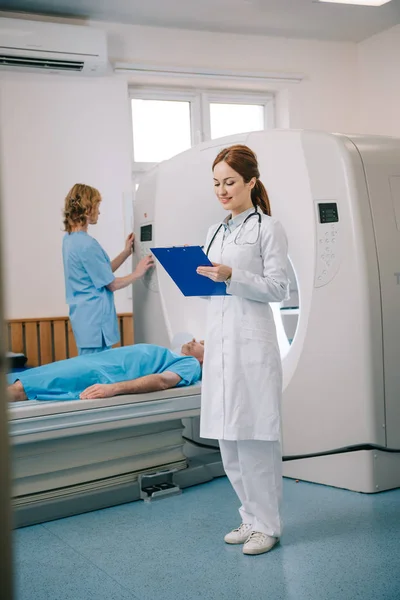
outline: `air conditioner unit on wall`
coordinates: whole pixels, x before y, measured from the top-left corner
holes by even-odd
[[[88,75],[101,75],[106,73],[108,65],[107,46],[107,39],[104,31],[85,26],[67,25],[55,23],[16,19],[0,18],[0,69],[58,73],[70,73]]]

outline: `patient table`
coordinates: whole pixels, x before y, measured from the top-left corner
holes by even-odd
[[[224,474],[218,451],[210,451],[188,459],[184,450],[183,428],[182,419],[198,417],[200,413],[200,384],[158,392],[101,399],[51,402],[33,401],[10,403],[9,418],[13,482],[13,501],[15,526],[20,527],[136,500],[140,497],[138,478],[139,474],[174,469],[174,482],[181,488],[207,481]]]

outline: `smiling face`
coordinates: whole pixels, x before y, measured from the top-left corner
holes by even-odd
[[[224,209],[230,211],[233,217],[252,207],[251,192],[256,182],[256,178],[252,178],[247,184],[241,175],[231,168],[224,160],[215,165],[213,173],[214,179],[214,189],[217,197]]]
[[[193,340],[183,345],[181,349],[182,354],[187,356],[191,356],[195,358],[202,364],[204,357],[204,341],[198,342],[194,339]]]

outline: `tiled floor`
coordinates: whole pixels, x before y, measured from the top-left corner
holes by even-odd
[[[223,543],[223,535],[239,523],[237,511],[238,503],[226,477],[207,484],[188,489],[181,495],[146,504],[140,501],[125,505],[15,531],[15,552],[17,600],[251,600],[400,600],[400,489],[371,496],[327,487],[286,480],[284,486],[284,514],[285,531],[281,543],[268,554],[252,557],[243,555],[240,546],[229,546]]]

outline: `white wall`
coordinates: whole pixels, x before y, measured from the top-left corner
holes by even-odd
[[[359,44],[358,49],[359,95],[358,130],[363,133],[396,136],[400,136],[400,121],[399,117],[400,97],[400,72],[399,68],[400,46],[400,24]]]
[[[64,284],[61,252],[62,236],[62,210],[64,197],[75,182],[84,182],[97,187],[103,195],[99,224],[91,231],[112,257],[124,248],[123,193],[131,188],[131,144],[126,86],[118,80],[94,79],[71,80],[67,77],[8,75],[0,79],[0,106],[3,221],[5,271],[6,316],[12,318],[59,316],[68,314],[64,298]],[[117,310],[121,312],[132,310],[125,290],[116,294]]]
[[[100,27],[107,27],[109,38],[109,51],[111,60],[164,65],[187,66],[221,69],[234,69],[248,71],[278,71],[302,73],[306,76],[301,84],[264,85],[263,89],[267,91],[276,89],[282,91],[278,96],[278,112],[280,119],[277,126],[345,131],[352,128],[357,94],[355,89],[357,52],[356,44],[313,41],[268,37],[190,31],[112,24],[95,24]],[[230,84],[237,88],[239,84]]]
[[[124,235],[123,208],[123,193],[130,189],[131,129],[127,91],[128,79],[120,76],[96,79],[27,75],[0,75],[0,138],[2,142],[2,177],[3,194],[6,313],[7,318],[21,318],[66,315],[61,254],[62,227],[61,216],[63,200],[70,187],[78,180],[99,188],[104,197],[99,224],[92,231],[112,257],[122,249]],[[109,35],[109,51],[111,60],[139,62],[151,64],[193,66],[250,70],[302,72],[306,77],[301,84],[266,86],[260,89],[277,91],[277,126],[342,131],[354,130],[357,94],[355,85],[357,53],[356,44],[269,38],[96,23],[91,23],[96,27],[106,28]],[[117,311],[123,312],[132,310],[126,290],[116,293]]]

